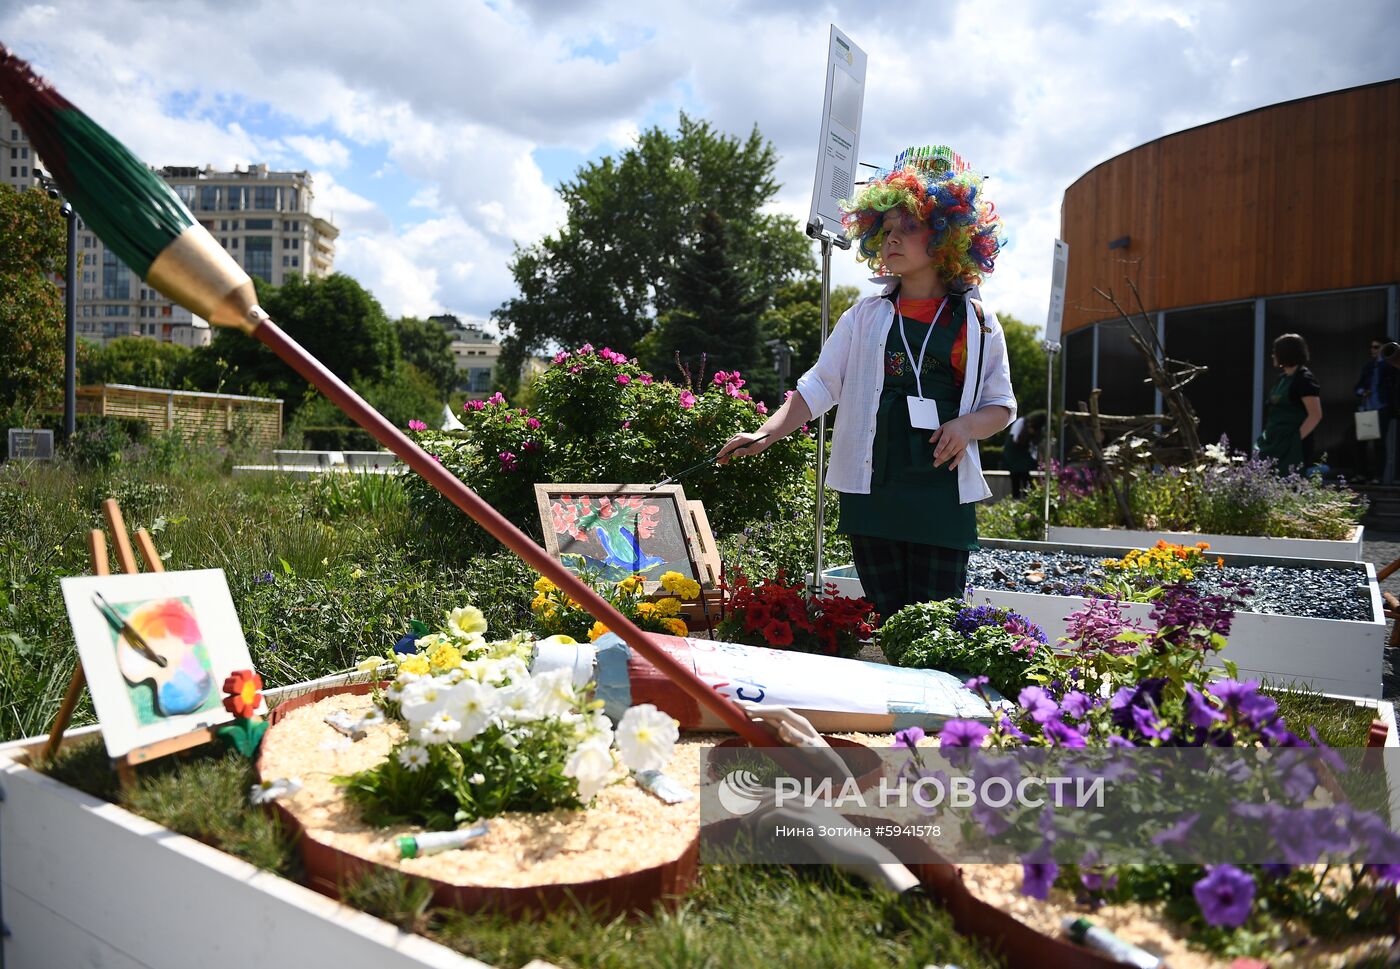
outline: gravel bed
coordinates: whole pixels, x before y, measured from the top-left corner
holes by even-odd
[[[1243,612],[1341,620],[1369,621],[1372,617],[1369,586],[1363,566],[1351,568],[1318,568],[1252,565],[1215,567],[1213,563],[1209,568],[1198,570],[1194,586],[1206,593],[1224,593],[1231,582],[1253,589]],[[989,589],[1071,596],[1085,595],[1085,587],[1106,576],[1101,564],[1106,556],[1092,556],[1067,552],[1046,553],[1005,549],[985,548],[971,555],[968,568],[968,585]]]

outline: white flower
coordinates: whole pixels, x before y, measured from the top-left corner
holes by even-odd
[[[660,770],[668,763],[679,734],[677,721],[651,704],[642,704],[628,709],[617,726],[616,743],[625,765],[632,771]]]
[[[532,682],[535,689],[535,707],[541,717],[559,717],[573,710],[576,704],[576,695],[572,682],[572,669],[562,668],[535,676]]]
[[[441,710],[447,703],[450,688],[443,685],[434,678],[424,678],[405,687],[400,702],[404,718],[413,723],[419,723],[428,720]]]
[[[485,782],[485,778],[483,774],[479,772],[476,772],[469,777],[469,783],[475,785],[479,785]]]
[[[447,627],[455,635],[464,639],[478,638],[487,630],[487,624],[482,611],[472,606],[466,606],[452,610],[447,617]]]
[[[614,765],[611,751],[608,747],[590,741],[578,747],[569,758],[564,768],[564,774],[575,779],[578,786],[580,800],[586,804],[590,802],[599,790],[604,786],[604,782]]]
[[[428,753],[423,747],[416,744],[407,744],[400,747],[396,754],[397,759],[401,766],[411,772],[416,772],[428,764],[429,757]]]
[[[455,742],[463,742],[471,739],[486,729],[497,710],[499,703],[496,690],[471,680],[466,680],[452,687],[449,708],[459,722],[459,726],[453,738]]]
[[[381,725],[386,722],[386,718],[383,712],[377,707],[371,707],[359,720],[355,727],[362,729]]]
[[[536,690],[528,679],[496,691],[500,704],[496,714],[505,722],[521,723],[541,719],[541,714],[537,708],[538,698]]]
[[[509,733],[505,733],[500,738],[500,744],[507,749],[512,750],[516,749],[519,745],[519,738],[514,735]]]
[[[431,745],[452,741],[462,725],[449,711],[444,709],[439,711],[426,721],[418,733],[423,743]]]
[[[612,722],[603,711],[599,710],[592,714],[580,724],[580,733],[585,742],[593,740],[608,748],[612,745],[614,736]]]
[[[255,805],[260,805],[282,797],[295,795],[303,786],[301,781],[297,778],[278,778],[274,779],[266,779],[252,786],[250,790],[250,802]]]
[[[527,664],[519,656],[510,656],[493,661],[495,666],[487,675],[486,681],[496,685],[513,684],[528,681],[530,673]]]

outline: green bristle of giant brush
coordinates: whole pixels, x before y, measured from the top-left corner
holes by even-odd
[[[196,220],[172,189],[124,146],[35,74],[28,64],[0,44],[0,99],[9,107],[64,194],[88,225],[121,260],[144,280],[154,258]]]

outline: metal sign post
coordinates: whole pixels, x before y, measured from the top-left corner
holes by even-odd
[[[1043,540],[1049,541],[1050,515],[1050,497],[1053,479],[1050,467],[1053,429],[1053,390],[1055,357],[1061,350],[1060,340],[1062,329],[1069,246],[1063,241],[1057,239],[1054,244],[1051,293],[1047,318],[1045,339],[1041,345],[1047,356],[1047,383],[1045,441],[1042,459],[1042,482],[1044,489],[1043,528]]]
[[[821,251],[821,348],[825,345],[830,330],[830,262],[832,245],[849,250],[851,242],[844,235],[840,202],[852,196],[859,146],[867,57],[844,33],[832,25],[829,34],[822,127],[807,230],[808,235],[820,241]],[[814,561],[810,590],[815,596],[823,591],[824,550],[826,418],[824,414],[817,422],[816,493],[816,525]]]

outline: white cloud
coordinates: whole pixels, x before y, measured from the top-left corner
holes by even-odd
[[[1319,29],[1319,8],[1302,0],[1115,0],[1053,5],[1033,0],[1007,0],[990,15],[985,4],[956,0],[913,18],[906,7],[727,0],[704,4],[637,4],[626,0],[469,0],[389,6],[369,0],[285,0],[171,5],[154,18],[144,0],[66,0],[62,8],[19,1],[0,5],[0,36],[44,70],[62,91],[152,163],[230,166],[262,161],[315,168],[316,210],[341,226],[337,267],[361,278],[393,314],[450,311],[481,317],[514,293],[508,265],[513,242],[531,243],[560,224],[563,207],[534,160],[538,149],[615,153],[655,120],[670,125],[679,106],[742,138],[756,125],[778,150],[778,210],[805,220],[814,169],[828,22],[837,22],[870,56],[861,158],[883,165],[909,143],[947,142],[992,177],[987,190],[1006,220],[1012,241],[985,290],[991,302],[1031,323],[1043,322],[1062,192],[1086,170],[1122,151],[1170,132],[1270,103],[1400,74],[1400,23],[1387,0],[1359,0]],[[863,283],[865,270],[839,250],[832,259],[836,283]]]
[[[350,163],[350,150],[341,140],[297,135],[287,135],[282,140],[314,166],[329,168],[344,168]]]

